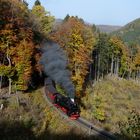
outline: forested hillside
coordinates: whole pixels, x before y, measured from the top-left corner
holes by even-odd
[[[112,33],[113,34],[120,36],[123,40],[125,42],[131,45],[132,44],[136,44],[134,43],[138,44],[136,43],[140,44],[140,19],[139,18],[129,23],[118,30]]]
[[[121,27],[122,26],[109,25],[96,25],[96,26],[101,32],[106,33],[110,33],[120,29]]]
[[[132,134],[135,137],[134,135],[140,132],[136,132],[137,128],[136,127],[140,124],[138,120],[135,123],[135,119],[140,119],[138,115],[140,106],[139,102],[140,98],[140,85],[131,80],[129,81],[124,79],[120,79],[110,76],[106,76],[106,77],[96,84],[92,86],[88,86],[87,90],[86,88],[87,95],[82,99],[84,106],[81,107],[82,112],[81,113],[82,116],[92,121],[98,125],[101,126],[106,129],[113,132],[117,132],[121,131],[124,133],[124,137],[127,130],[128,132],[127,136],[131,137]],[[129,132],[133,130],[133,133]]]
[[[61,116],[57,113],[52,108],[48,106],[42,94],[42,89],[40,89],[36,90],[36,91],[25,94],[20,93],[18,94],[18,98],[19,102],[17,102],[17,97],[13,96],[4,101],[0,99],[0,103],[2,102],[5,106],[2,112],[0,109],[0,136],[1,140],[25,140],[29,139],[34,140],[44,140],[48,139],[57,140],[63,140],[67,139],[71,140],[76,139],[81,140],[86,139],[84,140],[93,139],[97,140],[99,139],[92,136],[84,135],[83,135],[80,129],[71,124],[68,124],[67,120],[61,118]]]
[[[21,133],[29,132],[24,139],[29,138],[38,139],[49,138],[56,132],[57,137],[61,131],[60,139],[67,137],[71,134],[73,134],[73,128],[68,125],[62,124],[63,121],[57,115],[55,116],[53,111],[45,104],[40,91],[40,86],[42,89],[44,82],[44,78],[48,76],[45,67],[41,62],[42,55],[44,50],[45,42],[54,41],[63,51],[66,57],[64,68],[68,71],[71,81],[74,85],[77,100],[81,109],[81,115],[90,120],[95,122],[98,126],[106,128],[115,133],[128,136],[130,138],[138,138],[140,134],[139,130],[139,107],[138,102],[140,98],[140,88],[138,84],[140,83],[140,48],[138,39],[139,37],[139,19],[123,28],[123,32],[119,31],[123,36],[119,37],[117,33],[112,35],[99,32],[95,25],[89,25],[84,20],[77,16],[71,16],[67,15],[59,24],[55,24],[56,19],[51,13],[44,8],[39,0],[36,0],[31,10],[30,8],[29,10],[27,1],[15,0],[0,0],[0,113],[2,117],[0,119],[0,137],[4,132],[4,137],[8,138],[5,132],[9,133],[12,138],[11,127],[16,127],[14,130],[14,136],[18,135],[12,139],[22,139],[19,135],[17,129],[21,129]],[[60,92],[66,93],[62,85],[56,80],[55,81]],[[83,138],[82,134],[76,128],[76,137],[74,133],[74,137],[81,139]],[[56,58],[54,58],[56,67],[61,67],[57,62]],[[134,112],[135,119],[129,120],[128,117],[133,118],[133,113],[128,112]],[[126,44],[127,40],[131,41],[131,45]],[[52,52],[53,47],[50,45],[49,51]],[[48,65],[47,60],[44,60],[44,64]],[[127,110],[125,115],[123,114],[125,109]],[[70,132],[64,132],[67,128]],[[58,80],[62,76],[61,72]],[[119,115],[123,115],[122,119]],[[115,125],[116,123],[116,127],[111,127]],[[116,111],[117,108],[121,109]],[[129,125],[126,124],[127,120]],[[54,57],[57,54],[53,54]],[[67,135],[61,135],[62,133]],[[47,133],[50,136],[46,136]]]
[[[20,90],[25,91],[34,84],[33,79],[37,73],[40,74],[42,68],[39,61],[40,61],[41,52],[40,50],[42,41],[46,39],[50,39],[59,44],[63,48],[65,52],[68,57],[68,69],[71,71],[72,77],[71,76],[73,82],[76,87],[76,92],[79,97],[81,96],[83,85],[86,78],[93,80],[97,80],[101,77],[103,77],[108,74],[114,74],[117,76],[125,78],[131,78],[139,80],[140,73],[139,69],[140,65],[139,57],[140,51],[140,47],[136,45],[129,47],[118,37],[114,36],[108,36],[108,35],[96,32],[95,25],[91,26],[86,24],[81,18],[75,17],[66,17],[62,23],[53,27],[54,18],[49,12],[45,11],[44,7],[37,1],[31,10],[29,10],[26,3],[19,2],[15,0],[11,1],[7,1],[3,0],[1,3],[1,15],[0,50],[1,59],[0,60],[1,67],[0,68],[1,81],[3,80],[9,82],[9,94],[12,88],[15,90]]]
[[[38,49],[37,51],[38,46],[37,42],[39,41],[41,37],[46,36],[51,29],[53,18],[52,16],[46,15],[48,14],[45,10],[41,5],[35,5],[31,11],[28,8],[26,3],[23,3],[16,0],[12,0],[10,1],[6,0],[2,0],[0,3],[1,22],[0,27],[1,30],[0,35],[0,65],[1,84],[0,89],[3,83],[2,80],[8,80],[9,82],[9,95],[11,92],[12,85],[14,85],[14,90],[20,90],[24,91],[27,90],[31,82],[32,75],[34,71],[38,71],[38,66],[37,64],[39,60],[38,58],[39,56]]]

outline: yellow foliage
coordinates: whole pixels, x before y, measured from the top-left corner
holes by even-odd
[[[95,42],[95,38],[93,35],[93,33],[90,26],[83,24],[80,20],[75,17],[71,17],[56,29],[58,30],[50,35],[50,38],[62,46],[66,52],[68,56],[68,60],[69,64],[68,67],[72,72],[72,80],[76,88],[76,93],[79,97],[81,94],[85,78],[88,72],[88,67],[91,61],[91,55]]]

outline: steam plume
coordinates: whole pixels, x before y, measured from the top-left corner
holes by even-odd
[[[43,53],[40,62],[43,65],[45,74],[48,76],[58,84],[62,86],[70,98],[74,98],[75,90],[74,86],[71,80],[70,79],[70,73],[67,69],[67,59],[66,55],[65,55],[63,50],[61,49],[59,45],[51,41],[46,41],[48,42],[43,43]]]

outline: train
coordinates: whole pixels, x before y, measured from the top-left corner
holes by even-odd
[[[77,103],[72,101],[70,98],[65,96],[61,94],[56,90],[54,81],[50,78],[45,78],[44,87],[45,85],[45,93],[48,98],[49,96],[49,99],[54,106],[56,106],[56,107],[61,109],[70,119],[75,120],[79,118],[80,116],[80,111],[79,107]]]

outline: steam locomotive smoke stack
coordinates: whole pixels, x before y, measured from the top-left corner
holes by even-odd
[[[74,99],[74,97],[75,89],[73,84],[71,80],[70,79],[70,73],[67,69],[67,58],[63,51],[60,47],[60,46],[53,42],[49,41],[44,43],[43,44],[43,53],[40,62],[43,65],[45,74],[48,76],[58,84],[62,86],[70,98]]]

